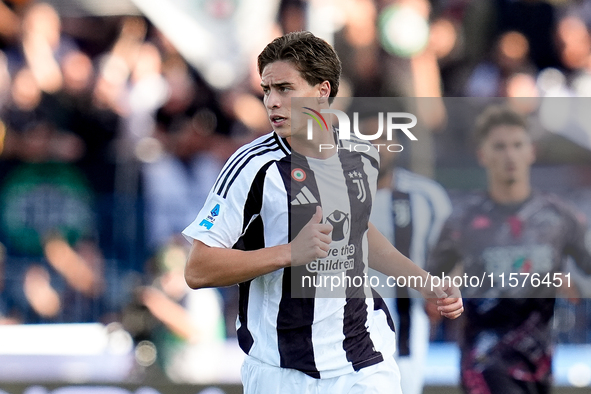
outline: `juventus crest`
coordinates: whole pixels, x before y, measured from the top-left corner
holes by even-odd
[[[353,183],[357,185],[358,189],[358,193],[356,197],[360,202],[365,202],[366,198],[367,198],[367,194],[364,182],[363,181],[363,174],[355,170],[348,173],[349,178],[351,178]]]

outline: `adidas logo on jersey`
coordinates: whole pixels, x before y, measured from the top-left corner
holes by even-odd
[[[291,202],[291,205],[303,205],[316,203],[318,202],[314,196],[309,189],[305,186],[301,189],[301,190]]]

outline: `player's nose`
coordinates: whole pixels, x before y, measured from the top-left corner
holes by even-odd
[[[281,104],[280,95],[272,89],[271,90],[266,97],[265,104],[267,108],[267,109],[280,108]]]

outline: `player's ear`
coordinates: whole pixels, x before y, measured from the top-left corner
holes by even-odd
[[[330,95],[331,89],[330,82],[328,81],[324,81],[319,84],[318,89],[318,101],[319,103],[323,103],[327,101]]]

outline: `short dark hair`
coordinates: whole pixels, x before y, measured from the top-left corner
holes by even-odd
[[[324,81],[328,81],[331,87],[330,98],[337,96],[339,85],[339,80],[341,73],[341,62],[332,46],[322,39],[315,36],[311,33],[307,31],[300,31],[298,32],[293,32],[277,38],[267,45],[263,51],[259,54],[257,61],[259,75],[261,75],[265,67],[271,63],[278,61],[287,61],[293,63],[296,68],[304,79],[312,86],[316,85]]]
[[[502,126],[504,125],[520,127],[527,131],[528,127],[527,121],[524,116],[514,110],[506,105],[491,105],[484,110],[478,117],[476,121],[475,134],[475,139],[478,146],[486,139],[492,129],[498,126]]]

